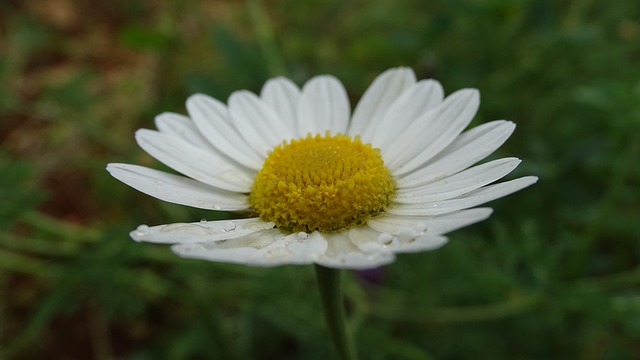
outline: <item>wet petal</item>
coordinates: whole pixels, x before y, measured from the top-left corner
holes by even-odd
[[[274,223],[262,221],[258,218],[250,218],[248,219],[220,220],[214,221],[203,221],[191,223],[177,223],[150,227],[145,225],[141,225],[135,230],[130,233],[131,237],[136,241],[141,241],[155,243],[175,244],[182,243],[202,243],[214,241],[225,241],[249,235],[258,232],[274,228]]]
[[[319,234],[325,237],[328,245],[326,252],[323,256],[314,262],[327,267],[335,268],[352,269],[365,269],[378,267],[392,262],[395,258],[392,252],[383,251],[373,252],[365,252],[353,242],[347,232],[339,232],[335,233],[327,233]]]
[[[185,257],[257,266],[273,266],[285,264],[310,264],[326,250],[326,242],[324,237],[311,235],[303,239],[297,234],[286,234],[277,229],[269,229],[255,232],[245,236],[224,241],[213,241],[201,243],[173,245],[172,249],[176,254]]]

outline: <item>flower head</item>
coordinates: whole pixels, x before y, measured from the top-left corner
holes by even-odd
[[[137,143],[153,157],[185,176],[180,176],[135,165],[111,163],[106,168],[114,177],[140,191],[164,201],[205,209],[228,211],[247,210],[256,216],[242,219],[139,227],[130,234],[135,241],[174,244],[172,250],[180,256],[261,266],[314,263],[330,267],[359,269],[376,267],[394,261],[395,253],[431,250],[447,243],[446,233],[490,217],[491,209],[474,207],[517,191],[536,182],[534,175],[492,184],[512,171],[521,161],[516,158],[504,158],[476,165],[503,144],[516,127],[512,122],[501,120],[489,122],[465,131],[479,106],[479,93],[473,89],[459,90],[446,97],[440,84],[433,80],[417,80],[409,68],[394,68],[379,75],[365,93],[352,114],[346,92],[340,81],[331,76],[315,76],[300,89],[288,79],[280,77],[267,81],[259,96],[247,91],[233,92],[226,105],[206,95],[196,94],[187,99],[188,117],[167,112],[155,118],[158,131],[141,129],[136,132]]]

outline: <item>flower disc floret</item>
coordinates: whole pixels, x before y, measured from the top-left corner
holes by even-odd
[[[332,136],[327,132],[325,136],[317,135],[282,143],[272,150],[255,178],[249,198],[252,207],[264,221],[274,222],[277,227],[293,232],[300,231],[337,231],[363,224],[371,217],[383,211],[388,205],[395,190],[393,179],[385,166],[378,149],[362,143],[359,137],[352,138],[341,134]]]

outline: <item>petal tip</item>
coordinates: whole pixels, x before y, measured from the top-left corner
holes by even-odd
[[[185,102],[186,107],[189,112],[193,111],[196,108],[203,102],[215,100],[213,101],[219,101],[205,94],[199,93],[194,93],[187,98]]]

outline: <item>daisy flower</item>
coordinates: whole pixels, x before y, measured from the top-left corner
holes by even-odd
[[[413,71],[407,68],[393,68],[376,77],[351,114],[349,99],[341,82],[333,76],[324,75],[311,78],[301,89],[288,79],[281,77],[268,80],[259,95],[243,90],[234,92],[225,104],[206,95],[195,94],[186,101],[189,117],[165,112],[154,119],[158,130],[139,129],[136,133],[137,142],[147,153],[184,176],[164,172],[136,165],[113,163],[106,166],[111,175],[135,189],[164,201],[210,210],[239,212],[237,220],[205,221],[154,226],[141,225],[130,234],[133,240],[174,245],[171,250],[183,257],[260,266],[288,264],[315,264],[332,268],[365,269],[391,263],[397,253],[433,250],[447,243],[446,233],[488,218],[493,210],[477,206],[520,190],[536,182],[537,177],[529,176],[493,184],[517,167],[521,160],[512,157],[476,164],[500,147],[515,129],[515,123],[503,120],[493,121],[465,130],[479,107],[479,92],[474,89],[461,89],[445,97],[441,83],[431,79],[417,81]]]

